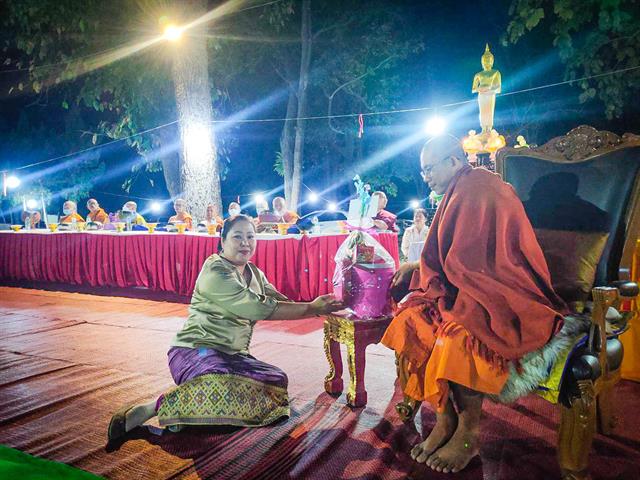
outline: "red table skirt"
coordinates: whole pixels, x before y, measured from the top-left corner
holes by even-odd
[[[202,235],[155,234],[53,233],[1,232],[0,237],[0,281],[19,282],[46,282],[99,287],[145,287],[151,290],[190,296],[202,265],[208,256],[217,251],[219,238]],[[252,260],[278,290],[294,301],[310,301],[319,295],[332,292],[335,253],[347,235],[287,237],[279,239],[258,239],[256,252]],[[378,240],[399,264],[397,235],[393,233],[380,233]]]

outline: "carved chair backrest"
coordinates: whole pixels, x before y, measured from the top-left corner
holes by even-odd
[[[539,148],[531,149],[502,149],[497,155],[496,170],[504,180],[512,185],[525,205],[526,210],[534,228],[579,231],[605,231],[610,233],[596,272],[595,285],[604,285],[627,275],[619,271],[629,269],[640,229],[640,137],[625,135],[622,139],[609,132],[600,132],[590,127],[583,126],[575,129],[565,136],[556,138]]]

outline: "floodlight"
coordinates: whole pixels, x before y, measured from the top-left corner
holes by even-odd
[[[162,212],[163,211],[163,207],[161,203],[157,201],[153,201],[150,206],[152,213],[158,214]]]
[[[165,27],[163,36],[166,40],[174,42],[179,40],[182,37],[183,29],[173,24],[170,24]]]
[[[434,117],[429,118],[425,125],[425,133],[430,136],[434,137],[443,134],[446,129],[447,124],[445,120],[441,117],[437,116],[432,116]]]
[[[17,188],[20,184],[21,182],[19,178],[13,175],[6,178],[6,184],[7,188],[13,189]]]

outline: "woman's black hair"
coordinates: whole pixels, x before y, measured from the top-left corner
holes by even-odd
[[[237,223],[242,221],[250,223],[253,227],[255,232],[255,225],[252,218],[243,214],[239,214],[228,218],[224,222],[221,231],[221,240],[218,244],[218,253],[222,252],[222,241],[225,240],[229,232],[233,227]]]
[[[419,212],[422,213],[426,220],[428,217],[428,215],[426,209],[422,208],[416,208],[414,211],[414,216],[415,218],[415,214]]]

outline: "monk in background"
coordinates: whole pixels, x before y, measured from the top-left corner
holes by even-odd
[[[126,214],[134,214],[133,221],[130,223],[133,225],[147,226],[147,223],[143,216],[137,212],[137,203],[134,201],[127,201],[123,206],[121,211]],[[118,216],[118,221],[127,221],[124,214],[122,219]]]
[[[398,228],[396,224],[396,220],[397,216],[384,209],[389,201],[385,193],[381,191],[377,191],[372,194],[372,200],[378,199],[378,210],[377,215],[373,219],[375,225],[378,230],[386,230],[394,232],[398,232]]]
[[[30,211],[23,211],[21,217],[24,224],[28,217],[30,222],[30,227],[33,229],[38,228],[42,219],[39,211],[34,211],[28,210]]]
[[[273,213],[281,218],[281,223],[288,223],[293,224],[300,218],[298,214],[293,211],[287,209],[286,200],[282,197],[275,197],[272,202],[273,209]]]
[[[459,141],[450,135],[432,139],[423,147],[420,158],[423,179],[435,193],[444,195],[431,225],[420,260],[402,265],[393,280],[394,287],[409,283],[411,292],[401,303],[382,340],[383,344],[396,351],[408,375],[404,389],[404,394],[418,401],[429,401],[436,412],[436,424],[427,438],[412,449],[411,457],[439,472],[459,472],[480,452],[478,440],[483,399],[486,394],[499,394],[508,379],[510,364],[518,364],[525,354],[543,348],[561,328],[566,306],[553,290],[547,265],[522,204],[512,187],[484,168],[472,168],[468,163]]]
[[[89,211],[89,213],[87,217],[87,221],[94,222],[98,222],[104,225],[104,224],[108,223],[109,219],[108,214],[100,206],[96,199],[92,198],[88,200],[86,205]]]
[[[230,217],[241,214],[242,212],[240,204],[236,202],[231,202],[228,207],[228,216]]]
[[[174,208],[176,215],[169,217],[169,223],[174,223],[181,222],[186,224],[186,228],[189,230],[193,230],[193,219],[191,215],[187,211],[187,202],[183,199],[176,199],[174,203]]]
[[[75,220],[77,222],[84,222],[84,218],[77,213],[77,205],[74,201],[68,200],[63,203],[63,212],[64,216],[60,219],[60,223],[71,223]]]
[[[206,214],[204,222],[206,224],[216,224],[218,228],[222,229],[223,223],[223,219],[215,213],[215,208],[213,204],[208,204],[206,208]]]

